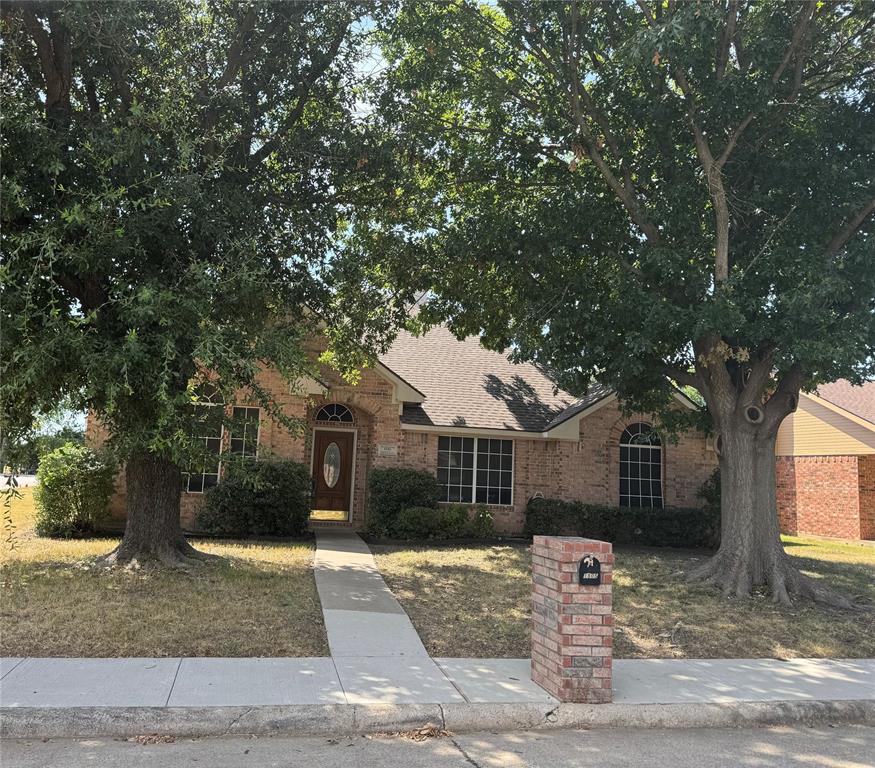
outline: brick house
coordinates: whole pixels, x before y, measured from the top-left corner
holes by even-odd
[[[252,404],[242,401],[233,405],[235,427],[202,435],[209,450],[294,459],[312,468],[314,519],[328,524],[364,527],[368,473],[376,467],[409,467],[434,473],[438,479],[443,501],[489,505],[498,531],[515,534],[522,530],[527,501],[535,495],[614,505],[654,507],[701,507],[696,493],[716,465],[716,456],[702,434],[689,432],[673,444],[650,432],[650,414],[622,415],[613,392],[596,386],[582,399],[556,388],[552,380],[534,364],[514,364],[504,355],[483,349],[475,336],[459,342],[446,328],[436,328],[419,338],[402,332],[390,350],[352,386],[324,366],[318,378],[304,382],[293,392],[275,371],[265,370],[260,379],[286,414],[303,419],[307,424],[304,437],[295,437]],[[193,531],[204,491],[221,480],[219,459],[199,473],[188,474],[182,501],[183,526]],[[124,483],[120,480],[111,506],[118,520],[125,516]],[[104,440],[100,425],[91,418],[87,433],[92,444]],[[678,392],[677,407],[697,407]]]
[[[851,539],[875,539],[875,381],[857,387],[844,380],[821,386],[815,393],[801,395],[797,411],[785,420],[779,431],[777,443],[777,498],[781,529],[786,533],[810,534]]]

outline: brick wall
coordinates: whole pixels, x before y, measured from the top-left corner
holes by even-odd
[[[858,456],[805,456],[785,457],[777,458],[777,494],[779,521],[783,532],[855,539],[861,538],[861,479]]]
[[[364,526],[368,475],[373,467],[405,466],[435,473],[439,433],[402,430],[397,402],[393,402],[393,386],[373,370],[364,370],[357,385],[347,384],[332,370],[323,367],[319,377],[330,387],[329,400],[316,396],[307,398],[294,393],[275,370],[263,370],[258,381],[272,396],[285,415],[301,420],[303,432],[293,433],[262,411],[259,436],[259,455],[293,459],[312,467],[312,428],[331,428],[330,424],[317,425],[312,417],[325,402],[341,402],[353,411],[357,433],[356,462],[353,495],[352,526]],[[653,421],[645,413],[623,417],[616,403],[608,404],[580,420],[579,441],[518,438],[514,440],[514,485],[512,506],[490,506],[499,533],[521,533],[526,503],[534,495],[615,505],[619,503],[619,438],[625,426],[636,421]],[[663,441],[663,491],[665,506],[702,506],[695,494],[716,465],[716,456],[699,433],[687,433],[675,444]],[[184,528],[193,530],[204,495],[184,492],[181,502],[181,517]],[[121,474],[111,504],[114,518],[122,524],[125,512],[124,480]],[[101,444],[107,436],[98,421],[88,418],[88,440],[93,444]],[[240,392],[237,404],[257,405]]]
[[[532,548],[533,598],[532,611],[532,680],[561,701],[589,703],[609,703],[612,698],[612,658],[613,636],[612,591],[613,554],[611,543],[582,538],[535,536]],[[599,559],[601,566],[601,586],[579,585],[577,577],[578,564],[585,555],[593,555]]]
[[[858,456],[859,484],[860,536],[861,539],[875,540],[875,455]]]
[[[512,506],[487,505],[494,516],[496,531],[515,535],[523,530],[527,500],[539,493],[546,497],[614,505],[619,505],[619,439],[626,426],[636,421],[653,422],[647,414],[621,415],[618,405],[611,403],[580,420],[580,441],[519,438],[514,439],[514,482]],[[665,441],[663,447],[664,502],[667,507],[701,507],[703,502],[695,494],[717,465],[716,454],[708,448],[703,435],[691,432],[684,435],[674,444]],[[405,431],[402,438],[402,465],[433,472],[437,465],[438,434]]]

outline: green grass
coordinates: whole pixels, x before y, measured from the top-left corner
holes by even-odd
[[[712,589],[683,581],[679,573],[706,557],[709,553],[659,549],[617,550],[614,583],[615,655],[620,658],[875,657],[875,613],[834,610],[803,601],[787,609],[776,606],[762,593],[748,599],[729,599]],[[411,618],[429,650],[434,656],[523,657],[529,656],[530,582],[530,552],[524,546],[417,547],[409,546],[375,546],[379,568]],[[788,537],[784,545],[806,574],[823,579],[860,602],[875,607],[875,547]]]
[[[95,565],[95,559],[115,547],[116,539],[56,540],[37,537],[33,529],[33,502],[31,489],[22,489],[22,498],[12,504],[12,543],[6,534],[0,550],[0,575],[2,594],[0,609],[0,656],[319,656],[328,654],[323,620],[312,572],[312,546],[310,542],[272,543],[225,541],[193,541],[197,548],[223,556],[223,561],[206,564],[192,572],[107,569]]]

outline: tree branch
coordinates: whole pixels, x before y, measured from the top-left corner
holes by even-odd
[[[692,89],[683,71],[676,66],[673,70],[673,77],[681,90],[687,103],[687,117],[693,133],[696,150],[704,170],[715,213],[715,282],[719,284],[726,281],[729,275],[729,231],[730,221],[728,201],[722,179],[721,166],[717,165],[704,134],[695,119],[696,107]]]
[[[47,31],[30,6],[21,6],[23,22],[36,46],[46,89],[45,109],[47,117],[52,121],[64,122],[70,115],[70,101],[69,97],[72,78],[72,53],[68,34],[54,12],[49,12],[49,22],[51,34]]]
[[[832,257],[845,246],[847,242],[857,231],[868,216],[875,212],[875,198],[872,198],[850,217],[833,237],[828,244],[824,254],[828,257]]]
[[[336,57],[349,29],[352,19],[348,17],[332,39],[325,53],[321,57],[314,55],[310,57],[313,63],[309,70],[301,79],[297,87],[298,96],[296,104],[272,137],[250,156],[250,162],[257,164],[262,161],[274,151],[281,140],[294,126],[302,116],[314,84],[327,70]]]
[[[570,80],[570,99],[574,121],[587,146],[587,152],[604,178],[626,209],[632,220],[640,229],[651,244],[659,242],[659,235],[657,227],[647,219],[631,186],[631,176],[621,158],[626,183],[621,183],[606,162],[593,138],[585,119],[582,104],[584,89],[579,77],[579,38],[578,29],[579,5],[574,1],[571,5],[569,45],[567,56],[567,64]],[[587,93],[586,100],[591,104]]]
[[[729,54],[732,42],[734,38],[737,26],[738,8],[737,0],[730,0],[729,7],[722,31],[720,49],[719,47],[715,70],[717,79],[722,80],[724,76],[729,59]]]

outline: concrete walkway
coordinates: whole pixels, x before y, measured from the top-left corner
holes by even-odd
[[[382,578],[370,549],[356,533],[341,529],[323,529],[316,532],[317,545],[314,561],[316,585],[322,606],[329,646],[338,678],[349,703],[373,703],[464,702],[463,696],[428,654],[410,620]]]

